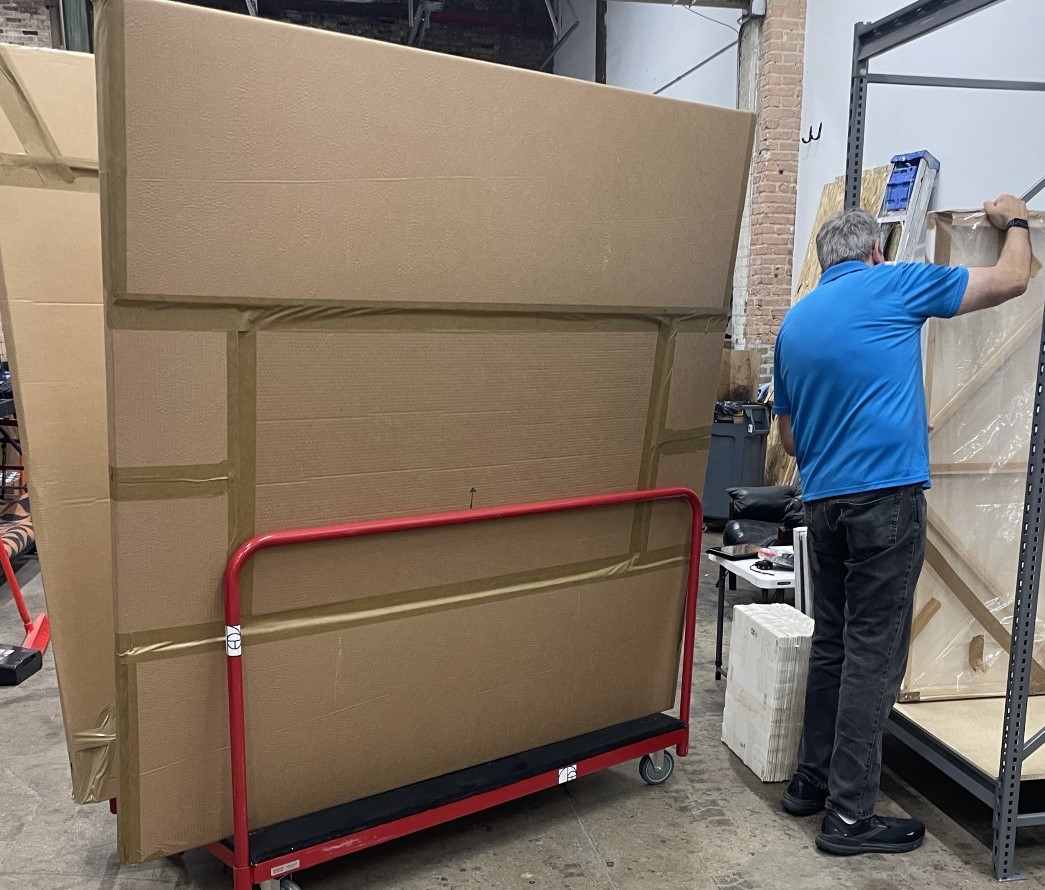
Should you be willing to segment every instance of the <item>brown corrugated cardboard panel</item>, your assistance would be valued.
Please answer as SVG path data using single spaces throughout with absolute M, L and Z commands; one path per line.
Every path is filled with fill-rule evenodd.
M 1039 260 L 1045 256 L 1045 217 L 1031 214 L 1031 243 L 1035 259 L 1028 293 L 1001 306 L 947 320 L 929 321 L 925 362 L 932 488 L 927 491 L 928 533 L 926 560 L 916 593 L 915 624 L 907 672 L 899 698 L 908 701 L 1005 695 L 1024 506 L 1045 277 Z M 929 216 L 935 262 L 969 266 L 992 266 L 1000 254 L 1002 237 L 981 212 L 939 211 Z M 1045 693 L 1045 618 L 1039 613 L 1032 668 L 1032 692 Z
M 74 798 L 81 803 L 115 797 L 114 741 L 113 607 L 109 502 L 104 343 L 97 161 L 97 139 L 94 62 L 90 56 L 48 50 L 7 47 L 0 50 L 0 216 L 0 259 L 2 263 L 2 319 L 13 376 L 35 530 L 72 771 Z
M 154 0 L 106 0 L 98 6 L 98 24 L 120 730 L 120 851 L 129 862 L 211 841 L 231 831 L 220 577 L 230 548 L 257 531 L 676 484 L 701 486 L 753 126 L 751 116 L 389 45 Z M 264 824 L 670 707 L 676 687 L 687 544 L 687 510 L 675 503 L 327 544 L 260 554 L 243 582 L 251 822 Z

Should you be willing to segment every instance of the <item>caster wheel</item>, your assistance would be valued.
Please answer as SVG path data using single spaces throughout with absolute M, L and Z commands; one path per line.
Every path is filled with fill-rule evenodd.
M 642 778 L 647 784 L 654 786 L 662 784 L 668 780 L 673 773 L 675 762 L 671 754 L 665 751 L 663 755 L 663 766 L 658 770 L 650 755 L 644 755 L 639 762 L 639 771 Z
M 301 890 L 299 884 L 289 877 L 281 879 L 279 886 L 281 890 Z

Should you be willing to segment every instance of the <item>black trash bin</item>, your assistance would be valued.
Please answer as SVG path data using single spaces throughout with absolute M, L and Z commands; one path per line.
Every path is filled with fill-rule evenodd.
M 705 484 L 702 499 L 705 521 L 710 527 L 722 526 L 729 517 L 729 498 L 727 492 L 728 488 L 761 486 L 764 482 L 766 443 L 771 421 L 770 406 L 759 403 L 720 403 L 716 405 L 715 420 L 712 430 Z

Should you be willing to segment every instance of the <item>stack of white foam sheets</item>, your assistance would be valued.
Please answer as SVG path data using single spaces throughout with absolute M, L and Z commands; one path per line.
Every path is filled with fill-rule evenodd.
M 734 608 L 729 652 L 727 685 L 723 719 L 722 740 L 763 782 L 774 782 L 790 778 L 795 766 L 802 724 L 813 620 L 787 604 L 750 604 Z

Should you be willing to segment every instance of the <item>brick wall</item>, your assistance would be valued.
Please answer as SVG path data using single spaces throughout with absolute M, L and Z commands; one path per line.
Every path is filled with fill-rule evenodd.
M 758 122 L 752 171 L 750 214 L 751 235 L 747 274 L 747 293 L 743 327 L 745 348 L 759 349 L 763 356 L 762 375 L 764 381 L 771 377 L 773 348 L 781 320 L 791 304 L 791 273 L 797 191 L 798 156 L 801 107 L 806 0 L 770 0 L 762 27 L 757 85 Z
M 0 43 L 33 46 L 52 47 L 52 43 L 50 11 L 41 0 L 0 0 Z

